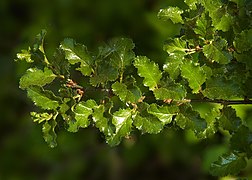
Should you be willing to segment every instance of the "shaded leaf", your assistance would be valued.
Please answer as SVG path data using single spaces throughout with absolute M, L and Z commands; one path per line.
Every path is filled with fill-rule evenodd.
M 238 117 L 237 117 L 235 109 L 234 109 L 231 107 L 224 107 L 221 111 L 221 115 L 219 119 L 219 121 L 220 127 L 231 132 L 231 133 L 237 130 L 241 124 L 242 123 L 240 118 Z
M 104 63 L 100 63 L 100 64 L 97 68 L 95 73 L 90 79 L 90 84 L 94 86 L 99 86 L 100 84 L 104 85 L 105 84 L 109 81 L 115 81 L 118 77 L 119 76 L 118 69 L 115 68 L 110 65 L 110 64 L 103 62 Z
M 212 163 L 210 169 L 210 173 L 215 176 L 223 176 L 230 175 L 230 174 L 234 175 L 238 174 L 241 170 L 241 169 L 245 168 L 247 163 L 246 162 L 245 158 L 243 156 L 239 156 L 233 153 L 227 153 L 223 155 L 219 157 L 219 158 L 216 162 Z
M 198 134 L 198 137 L 202 137 L 202 133 L 206 130 L 207 126 L 205 119 L 201 118 L 199 113 L 193 110 L 191 106 L 186 105 L 182 105 L 181 107 L 180 105 L 180 113 L 176 116 L 175 121 L 178 126 L 183 129 L 192 129 L 197 136 Z
M 58 75 L 64 75 L 66 79 L 67 78 L 69 77 L 69 71 L 70 65 L 67 59 L 65 59 L 65 54 L 63 50 L 61 49 L 57 49 L 53 56 L 52 60 L 48 61 L 50 62 L 50 66 L 54 73 Z
M 38 35 L 37 33 L 35 40 L 33 44 L 32 49 L 34 52 L 38 50 L 39 50 L 44 53 L 43 42 L 44 44 L 44 39 L 46 35 L 47 32 L 44 28 Z
M 206 89 L 204 89 L 203 94 L 206 97 L 212 99 L 222 99 L 226 100 L 243 96 L 243 92 L 242 92 L 240 84 L 238 82 L 231 80 L 227 80 L 223 77 L 222 76 L 218 77 L 212 77 L 212 78 L 207 80 L 206 83 Z
M 240 33 L 241 34 L 236 35 L 236 36 L 233 43 L 235 48 L 236 48 L 237 52 L 242 52 L 250 50 L 252 47 L 252 29 L 248 30 L 245 30 Z
M 252 133 L 249 129 L 249 128 L 243 125 L 238 128 L 237 132 L 235 132 L 232 136 L 230 140 L 230 142 L 232 149 L 241 152 L 245 152 L 249 159 L 252 155 Z

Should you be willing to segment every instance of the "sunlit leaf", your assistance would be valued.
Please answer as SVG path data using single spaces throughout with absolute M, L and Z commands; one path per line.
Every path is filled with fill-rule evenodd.
M 92 118 L 94 122 L 96 127 L 101 131 L 99 132 L 105 133 L 103 134 L 107 137 L 111 137 L 113 132 L 112 131 L 111 127 L 109 125 L 109 119 L 104 117 L 104 112 L 105 110 L 103 105 L 101 105 L 96 107 L 95 106 L 94 111 L 92 115 Z
M 85 102 L 82 101 L 77 104 L 74 109 L 75 119 L 75 121 L 71 121 L 69 122 L 69 126 L 68 131 L 73 132 L 77 132 L 79 128 L 85 128 L 90 124 L 89 117 L 93 112 L 93 108 L 98 105 L 96 103 L 96 102 L 92 100 L 89 100 Z
M 26 74 L 21 77 L 19 84 L 21 89 L 25 89 L 29 87 L 34 85 L 39 86 L 45 86 L 47 84 L 51 83 L 56 77 L 56 76 L 50 69 L 46 68 L 45 67 L 44 71 L 36 68 L 31 68 L 27 70 Z
M 124 69 L 127 66 L 131 65 L 133 60 L 134 60 L 135 55 L 133 51 L 132 50 L 135 46 L 132 40 L 128 38 L 115 38 L 111 40 L 106 47 L 100 47 L 100 55 L 103 55 L 103 57 L 109 57 L 111 64 L 120 69 Z
M 198 2 L 198 0 L 185 0 L 184 2 L 188 5 L 190 9 L 194 10 L 198 7 L 196 5 Z
M 132 117 L 131 119 L 132 113 L 130 109 L 120 109 L 120 110 L 113 113 L 112 122 L 115 126 L 115 132 L 111 138 L 109 138 L 108 143 L 113 146 L 119 144 L 122 138 L 127 136 L 130 134 L 132 125 Z
M 164 100 L 168 99 L 175 100 L 179 100 L 183 99 L 186 95 L 186 91 L 183 86 L 178 84 L 174 84 L 169 87 L 165 88 L 162 87 L 154 90 L 154 95 L 157 100 Z
M 51 91 L 45 90 L 39 87 L 31 87 L 27 89 L 27 94 L 29 98 L 33 101 L 35 105 L 41 107 L 42 109 L 53 110 L 51 109 L 56 110 L 59 106 L 59 101 L 60 99 L 54 95 Z
M 44 121 L 48 121 L 53 118 L 53 114 L 49 113 L 51 114 L 44 112 L 46 113 L 43 113 L 31 112 L 31 116 L 34 122 L 36 122 L 40 123 Z
M 20 60 L 24 60 L 29 63 L 31 63 L 35 61 L 31 59 L 31 54 L 30 49 L 28 50 L 21 50 L 21 52 L 19 53 L 17 53 L 17 58 Z
M 91 63 L 92 65 L 92 58 L 89 54 L 86 46 L 76 43 L 73 39 L 67 38 L 62 42 L 60 47 L 65 53 L 66 59 L 68 59 L 69 63 L 73 64 L 80 63 L 80 66 L 76 69 L 80 71 L 81 71 L 82 74 L 86 76 L 88 76 L 91 74 L 92 70 Z
M 206 80 L 206 74 L 204 72 L 203 68 L 198 65 L 194 65 L 193 62 L 189 61 L 185 61 L 181 66 L 181 75 L 188 80 L 190 88 L 191 88 L 193 93 L 198 93 L 200 89 L 201 91 L 201 86 Z
M 171 123 L 173 117 L 178 113 L 179 109 L 178 107 L 173 105 L 169 106 L 159 106 L 156 104 L 151 104 L 149 108 L 147 109 L 148 113 L 149 113 L 155 116 L 162 122 L 165 124 Z
M 158 14 L 158 17 L 163 20 L 170 20 L 174 23 L 182 23 L 184 22 L 181 15 L 183 12 L 183 10 L 182 10 L 177 7 L 168 7 L 170 8 L 162 9 L 160 10 Z
M 52 119 L 53 120 L 47 121 L 43 124 L 42 130 L 45 141 L 48 143 L 49 147 L 53 148 L 57 146 L 57 144 L 56 140 L 57 136 L 55 132 L 55 128 L 57 124 L 56 120 Z
M 170 76 L 172 79 L 176 79 L 179 76 L 180 72 L 180 66 L 183 62 L 185 54 L 182 52 L 183 53 L 177 52 L 173 54 L 168 57 L 166 62 L 163 66 L 164 71 L 168 72 Z
M 225 51 L 225 49 L 227 46 L 227 41 L 223 39 L 220 39 L 204 46 L 203 47 L 203 52 L 204 54 L 209 60 L 217 62 L 221 64 L 226 64 L 230 62 L 232 58 L 232 56 L 229 52 Z
M 142 116 L 138 114 L 134 117 L 133 122 L 135 127 L 140 130 L 144 133 L 156 134 L 160 132 L 163 128 L 163 122 L 159 121 L 159 119 L 152 115 Z
M 118 96 L 119 96 L 120 100 L 124 102 L 136 102 L 138 100 L 132 92 L 128 90 L 126 85 L 122 83 L 116 82 L 111 86 L 114 93 Z
M 186 55 L 186 51 L 188 50 L 187 46 L 186 41 L 183 40 L 179 38 L 172 38 L 174 39 L 169 39 L 166 41 L 165 42 L 164 47 L 163 45 L 163 50 L 167 52 L 168 54 L 173 55 L 174 53 L 178 53 L 178 52 L 180 53 L 179 57 L 183 56 L 181 55 Z
M 162 74 L 160 70 L 159 69 L 158 65 L 153 62 L 150 61 L 147 57 L 143 56 L 139 56 L 136 58 L 135 59 L 134 65 L 138 70 L 139 77 L 140 76 L 144 78 L 143 83 L 145 86 L 149 87 L 150 90 L 152 90 L 156 89 L 159 82 L 162 76 Z

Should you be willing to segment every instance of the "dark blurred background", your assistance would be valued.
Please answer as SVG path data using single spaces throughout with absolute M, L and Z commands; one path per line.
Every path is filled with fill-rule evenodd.
M 123 1 L 113 0 L 84 0 L 80 1 L 68 0 L 0 0 L 0 108 L 0 180 L 56 179 L 69 179 L 172 179 L 187 180 L 192 179 L 219 179 L 208 175 L 207 171 L 211 161 L 217 158 L 222 153 L 226 151 L 225 141 L 220 138 L 214 138 L 207 141 L 198 141 L 190 131 L 172 130 L 168 128 L 158 135 L 135 135 L 131 139 L 125 140 L 117 147 L 112 148 L 107 145 L 99 132 L 93 128 L 82 129 L 77 133 L 71 133 L 63 131 L 58 131 L 58 146 L 54 149 L 49 148 L 43 139 L 40 125 L 33 123 L 28 114 L 33 109 L 33 105 L 27 98 L 25 92 L 18 88 L 19 79 L 26 69 L 26 65 L 20 62 L 15 64 L 14 60 L 17 52 L 28 47 L 33 41 L 35 36 L 44 28 L 48 31 L 45 42 L 45 48 L 49 57 L 53 55 L 54 50 L 65 37 L 70 37 L 81 43 L 85 44 L 91 51 L 104 41 L 114 37 L 121 36 L 132 38 L 136 45 L 135 51 L 137 55 L 145 55 L 157 62 L 164 62 L 166 54 L 162 49 L 162 44 L 165 39 L 179 34 L 180 25 L 175 25 L 170 22 L 159 21 L 157 17 L 158 10 L 169 5 L 182 7 L 186 7 L 182 0 L 127 0 Z M 250 171 L 248 167 L 245 173 Z

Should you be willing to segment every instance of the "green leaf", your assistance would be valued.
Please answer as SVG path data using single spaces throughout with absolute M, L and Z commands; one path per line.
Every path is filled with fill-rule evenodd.
M 34 62 L 31 57 L 30 47 L 29 50 L 21 50 L 21 52 L 16 54 L 18 55 L 17 56 L 18 60 L 24 60 L 29 63 L 30 63 Z
M 132 117 L 131 119 L 132 114 L 131 109 L 120 109 L 120 110 L 113 113 L 112 123 L 114 124 L 116 129 L 115 132 L 111 138 L 109 138 L 108 143 L 113 146 L 120 144 L 121 138 L 128 136 L 130 134 L 132 125 Z
M 43 90 L 42 88 L 35 86 L 27 89 L 27 94 L 29 98 L 31 98 L 35 105 L 41 107 L 43 109 L 52 110 L 56 110 L 59 106 L 59 101 L 60 99 L 53 94 L 53 92 L 47 90 Z
M 48 143 L 49 147 L 53 148 L 57 146 L 57 144 L 56 140 L 57 136 L 55 132 L 55 128 L 57 124 L 56 120 L 52 119 L 53 120 L 47 121 L 43 124 L 42 130 L 45 141 Z
M 186 41 L 185 41 L 180 38 L 171 38 L 166 41 L 165 42 L 164 47 L 163 45 L 163 50 L 167 52 L 168 54 L 172 55 L 179 52 L 180 54 L 179 56 L 181 57 L 182 55 L 186 55 L 186 51 L 188 50 Z
M 150 61 L 147 57 L 143 56 L 139 56 L 135 58 L 134 66 L 138 69 L 138 74 L 139 76 L 144 78 L 143 83 L 145 86 L 149 87 L 149 89 L 153 91 L 155 89 L 156 89 L 159 82 L 162 76 L 162 74 L 158 67 L 158 65 L 153 62 Z
M 135 55 L 133 51 L 132 50 L 135 46 L 132 40 L 128 38 L 113 38 L 109 43 L 109 44 L 104 47 L 101 47 L 99 48 L 100 54 L 104 58 L 108 58 L 109 56 L 109 60 L 116 68 L 123 69 L 127 66 L 131 65 L 133 60 L 134 60 Z
M 31 116 L 34 122 L 36 122 L 40 123 L 44 121 L 48 121 L 52 119 L 53 118 L 53 114 L 52 113 L 48 114 L 50 113 L 43 113 L 31 112 Z
M 224 107 L 221 111 L 221 115 L 218 122 L 219 122 L 221 128 L 224 128 L 222 129 L 227 130 L 231 132 L 231 133 L 237 130 L 241 124 L 242 123 L 240 118 L 238 117 L 237 117 L 235 109 L 234 109 L 231 107 Z
M 165 100 L 169 99 L 174 100 L 180 100 L 184 99 L 184 98 L 186 95 L 186 91 L 182 85 L 178 84 L 174 84 L 166 88 L 161 87 L 161 88 L 156 89 L 153 91 L 156 99 L 159 100 Z
M 249 128 L 243 125 L 238 128 L 237 132 L 235 132 L 232 136 L 230 140 L 232 149 L 238 151 L 242 153 L 245 152 L 249 159 L 252 155 L 252 133 L 249 129 Z
M 162 122 L 165 124 L 171 123 L 173 117 L 178 113 L 179 109 L 178 107 L 173 105 L 167 106 L 159 106 L 156 104 L 151 104 L 147 110 L 148 112 L 149 113 L 155 116 Z
M 236 36 L 233 43 L 236 50 L 236 51 L 240 53 L 246 51 L 251 50 L 252 46 L 252 29 L 248 29 L 250 30 L 245 30 L 240 33 L 241 34 L 236 35 Z
M 140 130 L 144 133 L 157 134 L 163 129 L 163 122 L 159 121 L 159 119 L 152 115 L 148 115 L 144 116 L 144 117 L 139 114 L 138 114 L 134 116 L 133 121 L 134 126 L 139 130 Z
M 211 12 L 211 13 L 219 9 L 222 5 L 221 0 L 214 0 L 216 1 L 208 0 L 200 0 L 200 2 L 204 7 L 207 11 Z
M 178 126 L 183 129 L 192 129 L 195 133 L 197 135 L 200 137 L 202 137 L 202 133 L 206 130 L 207 126 L 207 125 L 206 121 L 202 118 L 201 118 L 199 113 L 193 110 L 191 106 L 187 105 L 183 105 L 181 106 L 180 107 L 180 113 L 176 116 L 175 121 Z
M 184 0 L 184 2 L 188 5 L 191 10 L 196 10 L 197 8 L 196 4 L 198 3 L 198 0 Z
M 50 70 L 51 69 L 45 68 L 43 72 L 42 70 L 35 68 L 31 68 L 27 70 L 26 74 L 21 77 L 19 84 L 21 89 L 25 89 L 29 87 L 34 85 L 39 86 L 46 86 L 44 85 L 49 84 L 55 79 L 56 75 Z
M 229 14 L 223 9 L 220 9 L 214 12 L 215 13 L 210 13 L 210 17 L 212 18 L 212 22 L 214 27 L 214 29 L 224 31 L 224 32 L 228 31 L 233 24 L 233 17 Z
M 194 32 L 199 35 L 203 38 L 203 40 L 210 38 L 212 38 L 211 35 L 213 34 L 211 24 L 211 22 L 208 16 L 207 17 L 204 13 L 197 19 L 196 23 L 196 27 L 194 28 Z
M 203 68 L 198 65 L 194 65 L 192 61 L 185 61 L 181 66 L 181 75 L 188 80 L 190 88 L 191 88 L 193 93 L 197 93 L 201 90 L 201 86 L 206 80 L 206 75 L 203 69 Z
M 78 103 L 75 107 L 73 113 L 74 111 L 75 117 L 75 121 L 69 121 L 69 126 L 68 131 L 73 132 L 77 132 L 80 127 L 82 128 L 86 128 L 90 124 L 89 117 L 93 112 L 93 108 L 98 105 L 96 103 L 94 100 L 89 100 L 85 102 L 82 101 Z
M 58 75 L 65 76 L 65 78 L 68 78 L 69 76 L 69 71 L 70 65 L 67 59 L 65 59 L 65 54 L 63 50 L 61 49 L 57 49 L 53 56 L 52 60 L 48 61 L 50 62 L 50 66 L 53 72 Z
M 252 63 L 251 59 L 252 55 L 252 51 L 244 51 L 243 53 L 239 53 L 235 52 L 234 55 L 234 56 L 237 61 L 245 64 L 247 69 L 250 70 L 252 70 Z
M 214 61 L 221 64 L 227 64 L 231 61 L 232 57 L 232 55 L 228 52 L 224 50 L 227 49 L 227 41 L 224 39 L 219 39 L 219 40 L 211 42 L 211 43 L 204 46 L 203 47 L 203 52 L 204 54 L 209 60 Z
M 184 23 L 184 22 L 181 15 L 183 12 L 183 10 L 182 10 L 177 7 L 168 7 L 170 8 L 162 9 L 160 10 L 158 14 L 158 18 L 160 18 L 162 20 L 169 20 L 169 19 L 174 23 Z
M 241 169 L 245 168 L 247 163 L 246 162 L 245 158 L 243 156 L 239 156 L 233 153 L 227 153 L 219 157 L 219 158 L 216 162 L 212 163 L 210 169 L 210 173 L 215 176 L 219 176 L 234 175 L 238 174 L 241 170 Z
M 137 102 L 138 99 L 137 98 L 132 92 L 128 90 L 126 85 L 124 83 L 114 82 L 116 83 L 112 84 L 112 86 L 111 86 L 114 93 L 115 94 L 120 98 L 120 100 L 127 103 L 128 102 Z
M 119 76 L 118 69 L 115 68 L 109 64 L 104 62 L 101 62 L 99 66 L 97 68 L 95 73 L 90 79 L 90 84 L 94 86 L 99 86 L 100 84 L 104 85 L 109 81 L 115 81 L 118 77 Z
M 92 118 L 94 122 L 96 127 L 100 130 L 100 132 L 104 133 L 104 134 L 107 138 L 112 136 L 113 134 L 111 127 L 109 125 L 109 119 L 104 117 L 104 105 L 100 105 L 96 107 L 94 107 L 94 111 L 92 115 Z
M 43 42 L 44 44 L 44 39 L 46 35 L 47 31 L 43 29 L 38 35 L 37 33 L 35 40 L 33 44 L 33 49 L 32 49 L 34 52 L 38 50 L 39 50 L 43 53 L 44 53 Z
M 184 59 L 185 54 L 180 52 L 175 52 L 177 53 L 174 53 L 168 57 L 166 62 L 163 66 L 164 71 L 168 72 L 170 77 L 173 79 L 175 79 L 179 76 L 180 72 L 180 66 L 183 62 L 185 58 Z
M 92 58 L 89 54 L 86 46 L 82 45 L 77 43 L 72 39 L 67 38 L 62 42 L 60 47 L 65 53 L 66 59 L 68 59 L 69 63 L 72 64 L 80 63 L 80 67 L 76 69 L 78 70 L 85 76 L 87 76 L 91 75 L 92 71 L 93 71 L 91 65 L 93 62 Z
M 213 26 L 214 26 L 216 30 L 221 30 L 225 32 L 229 30 L 230 26 L 233 24 L 233 20 L 232 16 L 228 14 L 226 9 L 221 0 L 217 0 L 213 1 L 209 0 L 201 0 L 201 2 L 206 10 L 207 11 L 209 12 L 209 15 L 212 19 Z
M 208 98 L 213 99 L 221 99 L 226 100 L 235 98 L 239 97 L 242 98 L 243 94 L 243 90 L 242 92 L 241 88 L 240 84 L 235 81 L 231 80 L 226 80 L 225 77 L 221 76 L 216 76 L 218 77 L 212 77 L 212 78 L 207 80 L 206 83 L 206 89 L 203 90 L 203 95 Z

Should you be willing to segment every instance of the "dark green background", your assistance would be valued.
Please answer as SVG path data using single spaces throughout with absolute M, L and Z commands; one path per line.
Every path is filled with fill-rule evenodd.
M 166 54 L 162 49 L 162 44 L 165 39 L 179 34 L 179 25 L 175 25 L 170 22 L 160 22 L 157 17 L 158 10 L 169 5 L 185 7 L 183 1 L 161 0 L 126 0 L 122 1 L 114 0 L 84 0 L 80 1 L 68 0 L 0 0 L 0 7 L 0 106 L 0 179 L 9 179 L 13 180 L 26 179 L 127 179 L 201 179 L 219 179 L 208 175 L 207 170 L 211 161 L 215 159 L 225 150 L 225 139 L 218 135 L 212 139 L 199 142 L 194 137 L 192 132 L 183 132 L 179 130 L 172 130 L 168 128 L 158 135 L 137 135 L 122 142 L 118 147 L 112 148 L 107 145 L 99 132 L 93 128 L 82 129 L 77 133 L 70 133 L 58 128 L 58 148 L 50 149 L 44 141 L 41 132 L 41 126 L 32 122 L 28 114 L 34 108 L 32 104 L 26 97 L 26 93 L 18 88 L 19 77 L 25 72 L 26 64 L 14 62 L 15 54 L 22 49 L 27 49 L 41 29 L 46 29 L 48 33 L 45 41 L 45 48 L 49 58 L 64 37 L 70 37 L 81 43 L 85 44 L 91 50 L 95 50 L 98 45 L 113 37 L 122 36 L 132 38 L 136 45 L 135 51 L 137 55 L 145 55 L 157 62 L 164 62 Z M 244 174 L 248 174 L 252 167 L 248 167 Z

